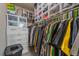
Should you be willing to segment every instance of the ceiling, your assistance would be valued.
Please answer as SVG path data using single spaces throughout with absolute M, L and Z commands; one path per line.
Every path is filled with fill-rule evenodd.
M 26 9 L 32 11 L 34 11 L 34 4 L 32 3 L 13 3 L 16 5 Z

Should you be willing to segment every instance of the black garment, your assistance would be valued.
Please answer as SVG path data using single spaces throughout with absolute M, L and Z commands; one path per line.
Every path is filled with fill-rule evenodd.
M 77 27 L 79 30 L 79 18 L 77 18 L 76 22 L 77 20 Z
M 61 56 L 67 56 L 62 50 L 61 52 Z
M 68 47 L 71 49 L 72 45 L 72 40 L 73 28 L 73 21 L 71 21 L 71 30 L 70 34 L 71 34 Z
M 64 20 L 66 21 L 62 22 L 62 24 L 61 24 L 59 29 L 58 30 L 55 34 L 54 38 L 52 39 L 54 39 L 52 43 L 55 47 L 60 48 L 61 45 L 63 41 L 63 38 L 65 34 L 68 23 L 68 20 Z
M 32 45 L 34 48 L 34 38 L 36 30 L 36 27 L 35 27 L 33 32 L 32 41 Z
M 54 47 L 55 52 L 55 56 L 59 56 L 59 49 L 56 47 Z
M 54 24 L 53 31 L 52 29 L 52 34 L 51 43 L 51 45 L 54 40 L 53 38 L 55 34 L 56 33 L 60 23 L 59 21 L 58 23 Z
M 29 29 L 28 32 L 28 43 L 30 47 L 30 36 L 32 27 L 27 28 Z

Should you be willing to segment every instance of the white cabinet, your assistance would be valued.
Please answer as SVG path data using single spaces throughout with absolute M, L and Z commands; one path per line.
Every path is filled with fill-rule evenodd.
M 14 44 L 18 44 L 18 43 L 22 44 L 23 48 L 23 53 L 29 52 L 28 51 L 28 33 L 27 22 L 27 18 L 15 15 L 8 14 L 7 17 L 7 46 L 13 45 Z

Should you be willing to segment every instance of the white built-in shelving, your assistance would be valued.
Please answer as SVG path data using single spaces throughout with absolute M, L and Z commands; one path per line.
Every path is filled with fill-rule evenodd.
M 79 5 L 78 3 L 37 3 L 37 8 L 36 9 L 34 8 L 35 19 L 37 21 L 45 19 L 43 17 L 46 15 L 48 16 L 48 18 L 52 17 L 53 15 L 56 15 L 57 13 L 60 13 L 67 10 L 70 9 L 76 6 Z M 37 20 L 36 19 L 37 19 Z

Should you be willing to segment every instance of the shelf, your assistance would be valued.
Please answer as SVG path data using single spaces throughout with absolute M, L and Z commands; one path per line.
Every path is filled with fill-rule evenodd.
M 45 3 L 43 4 L 43 3 L 41 4 L 42 5 L 37 7 L 37 13 L 34 13 L 37 14 L 37 16 L 43 17 L 45 14 L 48 13 L 48 16 L 49 18 L 59 13 L 61 14 L 62 12 L 65 12 L 66 10 L 69 10 L 76 6 L 79 5 L 78 3 L 72 3 L 72 4 L 68 4 L 66 3 L 65 6 L 63 5 L 63 3 L 49 3 L 47 4 L 47 3 Z M 41 7 L 41 10 L 38 10 L 39 7 Z M 40 12 L 42 13 L 39 15 Z M 47 10 L 44 9 L 47 8 Z M 63 7 L 64 6 L 64 7 Z
M 44 12 L 48 11 L 48 6 L 47 6 L 43 9 L 43 13 L 46 13 Z
M 65 11 L 75 7 L 75 6 L 79 5 L 79 4 L 73 4 L 73 5 L 67 8 L 62 9 L 62 11 Z
M 47 13 L 48 13 L 48 10 L 42 14 L 42 16 Z
M 56 13 L 60 11 L 60 6 L 58 5 L 56 6 L 52 9 L 49 11 L 50 15 Z
M 42 4 L 42 6 L 43 8 L 49 5 L 46 3 Z
M 54 3 L 50 4 L 49 8 L 51 8 L 55 6 L 56 4 L 57 6 L 57 3 Z
M 68 8 L 68 7 L 72 6 L 72 3 L 63 3 L 62 5 L 62 9 Z
M 55 4 L 54 6 L 49 9 L 49 11 L 53 9 L 59 5 L 60 4 Z

